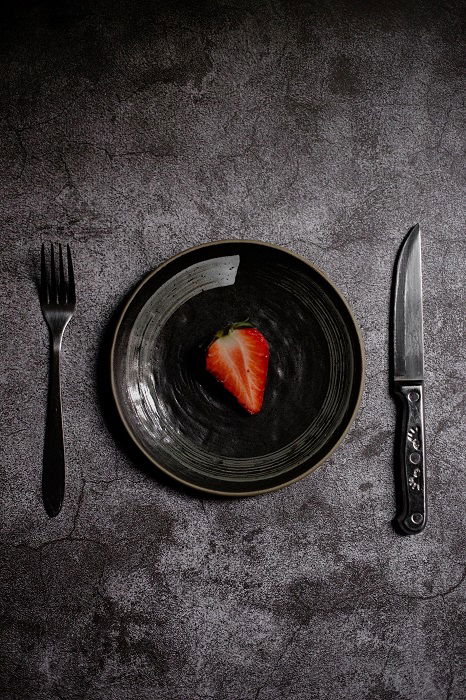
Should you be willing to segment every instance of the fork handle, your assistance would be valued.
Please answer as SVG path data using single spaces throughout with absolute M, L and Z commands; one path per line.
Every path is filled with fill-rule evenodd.
M 63 502 L 65 486 L 65 463 L 61 399 L 60 378 L 60 361 L 61 339 L 53 337 L 51 352 L 50 374 L 44 445 L 42 483 L 42 491 L 45 510 L 50 517 L 54 517 L 60 512 Z

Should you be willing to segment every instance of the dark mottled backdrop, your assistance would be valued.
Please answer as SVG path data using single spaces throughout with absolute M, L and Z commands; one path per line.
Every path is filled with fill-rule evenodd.
M 0 197 L 1 285 L 2 530 L 1 697 L 9 700 L 458 700 L 464 697 L 464 490 L 465 420 L 464 290 L 466 242 L 463 225 L 464 108 L 460 3 L 454 2 L 249 2 L 20 2 L 2 8 Z M 167 257 L 197 243 L 226 237 L 251 238 L 282 244 L 321 266 L 345 293 L 360 320 L 367 347 L 367 385 L 360 417 L 335 456 L 312 476 L 280 492 L 247 500 L 201 499 L 162 482 L 125 448 L 101 410 L 106 398 L 99 393 L 99 351 L 111 313 L 141 276 Z M 387 390 L 387 318 L 391 269 L 398 245 L 409 226 L 421 221 L 424 251 L 428 447 L 430 471 L 430 524 L 423 535 L 405 539 L 393 533 L 392 447 L 395 412 Z M 49 521 L 41 506 L 40 479 L 49 338 L 38 305 L 35 281 L 39 243 L 50 239 L 73 243 L 80 304 L 66 337 L 63 369 L 68 467 L 66 503 L 59 517 Z

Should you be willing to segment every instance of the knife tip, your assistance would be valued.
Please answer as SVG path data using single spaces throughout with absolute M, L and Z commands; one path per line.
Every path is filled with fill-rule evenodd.
M 405 248 L 409 248 L 413 245 L 415 240 L 417 239 L 420 241 L 421 234 L 420 233 L 420 226 L 418 222 L 409 229 L 404 238 L 400 247 L 400 252 Z

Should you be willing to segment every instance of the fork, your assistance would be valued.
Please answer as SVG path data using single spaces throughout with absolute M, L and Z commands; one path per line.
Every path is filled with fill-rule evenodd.
M 50 518 L 58 515 L 62 506 L 65 487 L 65 459 L 60 381 L 60 362 L 61 348 L 64 331 L 74 313 L 76 303 L 74 274 L 70 247 L 67 244 L 67 280 L 65 274 L 62 245 L 58 244 L 58 271 L 55 259 L 54 245 L 51 243 L 50 266 L 47 270 L 45 247 L 42 243 L 41 252 L 41 271 L 40 298 L 42 313 L 50 331 L 51 351 L 49 389 L 44 444 L 42 482 L 42 492 L 45 509 Z

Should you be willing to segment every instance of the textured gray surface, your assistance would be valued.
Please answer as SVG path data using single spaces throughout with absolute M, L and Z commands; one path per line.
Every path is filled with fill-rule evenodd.
M 1 697 L 10 700 L 90 699 L 95 700 L 314 700 L 458 700 L 464 697 L 464 505 L 465 402 L 464 315 L 465 238 L 462 223 L 464 121 L 460 3 L 342 3 L 214 2 L 189 11 L 189 4 L 128 3 L 19 3 L 1 30 L 1 216 L 2 478 L 1 537 L 2 546 Z M 161 481 L 122 447 L 103 418 L 96 377 L 103 332 L 116 306 L 142 275 L 169 256 L 195 243 L 227 237 L 252 238 L 283 244 L 321 266 L 348 297 L 361 324 L 367 347 L 367 386 L 358 422 L 332 459 L 310 477 L 282 491 L 248 500 L 202 500 Z M 393 532 L 392 448 L 395 410 L 387 391 L 387 314 L 392 263 L 402 235 L 418 219 L 423 229 L 426 334 L 427 428 L 430 471 L 430 524 L 423 535 L 404 539 Z M 59 239 L 74 244 L 80 306 L 66 336 L 64 363 L 65 424 L 68 453 L 67 498 L 61 515 L 52 521 L 45 516 L 40 498 L 40 469 L 46 390 L 48 338 L 39 310 L 34 280 L 39 242 Z

